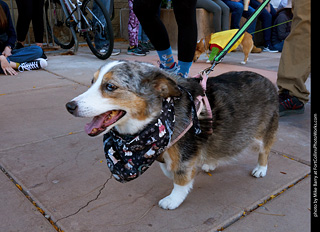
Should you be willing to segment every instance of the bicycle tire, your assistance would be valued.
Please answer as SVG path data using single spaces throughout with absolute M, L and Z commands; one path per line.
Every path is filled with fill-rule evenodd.
M 81 22 L 83 31 L 84 29 L 83 35 L 90 49 L 95 56 L 100 59 L 104 60 L 110 57 L 113 50 L 114 42 L 113 30 L 111 24 L 110 17 L 105 7 L 100 0 L 84 0 L 82 4 L 81 9 L 82 13 L 83 13 Z M 99 48 L 98 45 L 98 41 L 99 39 Z M 93 10 L 93 5 L 95 7 Z M 105 25 L 102 24 L 105 22 Z M 99 20 L 98 22 L 97 17 Z M 91 30 L 88 29 L 91 28 Z
M 45 5 L 45 10 L 46 24 L 49 40 L 50 38 L 52 43 L 53 42 L 60 46 L 61 48 L 65 49 L 69 49 L 73 47 L 75 43 L 71 29 L 72 29 L 70 26 L 66 25 L 66 20 L 64 20 L 63 16 L 67 18 L 67 16 L 65 16 L 60 2 L 55 0 L 46 0 Z M 49 1 L 51 1 L 51 5 L 55 6 L 53 10 L 51 7 L 51 12 L 49 12 Z M 63 15 L 60 20 L 58 17 L 58 12 Z M 60 34 L 60 38 L 56 36 L 54 35 L 56 34 Z M 52 34 L 53 36 L 53 41 L 52 40 Z M 50 13 L 52 14 L 50 18 Z M 67 30 L 64 28 L 68 28 Z M 61 38 L 62 34 L 63 38 Z M 51 27 L 53 26 L 54 28 Z M 69 35 L 64 35 L 67 34 Z

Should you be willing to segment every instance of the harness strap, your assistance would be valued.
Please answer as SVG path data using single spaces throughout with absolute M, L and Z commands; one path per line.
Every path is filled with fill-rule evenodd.
M 206 133 L 211 134 L 213 133 L 212 126 L 212 120 L 213 120 L 212 116 L 212 112 L 210 104 L 205 92 L 206 92 L 206 86 L 208 78 L 206 72 L 203 72 L 191 78 L 202 78 L 201 82 L 200 80 L 200 85 L 201 85 L 204 91 L 204 96 L 198 95 L 200 96 L 197 96 L 194 102 L 194 103 L 196 110 L 196 115 L 198 118 L 200 114 L 203 109 L 203 107 L 205 107 L 206 113 L 206 118 L 208 119 L 208 123 L 210 123 L 210 130 Z M 191 128 L 194 125 L 195 121 L 193 116 L 191 120 L 190 119 L 190 123 L 180 135 L 172 141 L 170 143 L 167 147 L 167 149 L 168 149 L 181 139 Z M 191 95 L 190 93 L 186 91 L 189 95 Z

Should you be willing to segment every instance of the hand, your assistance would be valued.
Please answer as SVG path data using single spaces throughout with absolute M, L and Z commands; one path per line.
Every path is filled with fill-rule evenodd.
M 10 56 L 13 54 L 11 53 L 12 49 L 8 46 L 7 45 L 2 53 L 2 55 L 4 55 L 6 57 Z
M 264 8 L 270 13 L 271 12 L 271 8 L 270 4 L 266 4 L 268 5 Z
M 17 73 L 10 65 L 8 61 L 5 56 L 1 55 L 3 56 L 0 56 L 1 67 L 5 75 L 9 75 L 7 74 L 13 75 L 17 75 Z

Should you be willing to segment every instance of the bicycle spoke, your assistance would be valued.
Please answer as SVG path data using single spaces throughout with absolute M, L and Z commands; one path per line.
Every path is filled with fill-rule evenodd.
M 71 48 L 74 44 L 74 42 L 72 34 L 67 24 L 66 26 L 67 17 L 64 13 L 61 5 L 60 2 L 58 2 L 50 0 L 46 0 L 45 5 L 45 14 L 47 23 L 47 27 L 49 39 L 50 39 L 53 44 L 53 42 L 66 49 Z M 49 8 L 49 4 L 50 2 L 50 6 Z

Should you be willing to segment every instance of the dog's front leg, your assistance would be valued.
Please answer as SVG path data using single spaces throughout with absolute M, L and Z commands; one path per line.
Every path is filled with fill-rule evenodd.
M 190 172 L 186 171 L 179 170 L 179 171 L 173 173 L 174 187 L 171 193 L 171 194 L 159 201 L 159 206 L 164 209 L 171 209 L 169 210 L 175 209 L 183 202 L 192 188 L 193 186 L 194 179 L 193 179 L 195 171 L 194 170 L 188 171 Z
M 164 198 L 159 201 L 159 206 L 164 209 L 168 209 L 172 210 L 177 208 L 185 199 L 192 188 L 193 184 L 193 180 L 192 180 L 184 186 L 174 183 L 174 187 L 171 193 L 171 194 Z

